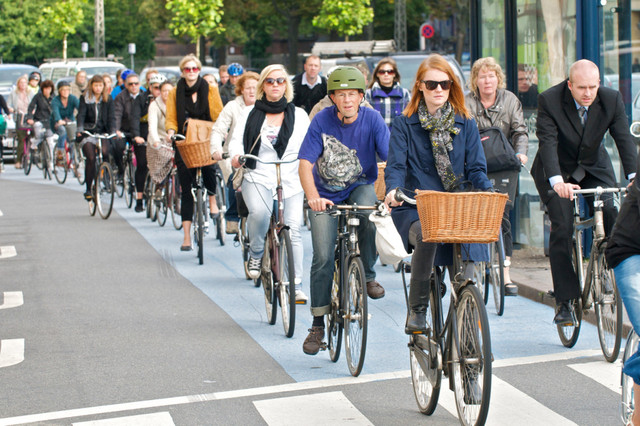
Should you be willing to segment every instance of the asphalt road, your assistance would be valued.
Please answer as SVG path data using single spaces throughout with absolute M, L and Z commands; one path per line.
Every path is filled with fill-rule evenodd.
M 443 388 L 438 409 L 431 418 L 419 414 L 413 397 L 408 362 L 407 338 L 403 333 L 405 305 L 400 276 L 387 267 L 377 266 L 378 278 L 388 292 L 384 299 L 370 302 L 369 336 L 364 370 L 359 378 L 350 377 L 344 356 L 334 364 L 323 351 L 313 358 L 302 353 L 301 347 L 312 319 L 307 306 L 299 307 L 295 336 L 285 338 L 279 317 L 275 326 L 266 325 L 262 292 L 244 279 L 239 250 L 229 238 L 223 248 L 209 235 L 205 247 L 205 264 L 199 267 L 194 253 L 179 252 L 181 234 L 168 224 L 162 229 L 116 200 L 116 209 L 107 221 L 89 215 L 76 180 L 62 186 L 42 180 L 41 173 L 24 174 L 8 165 L 0 180 L 0 424 L 106 425 L 311 424 L 458 424 L 452 391 Z M 569 351 L 561 346 L 551 321 L 553 309 L 523 298 L 508 298 L 504 317 L 495 316 L 491 300 L 488 306 L 495 362 L 489 424 L 618 425 L 620 365 L 603 362 L 595 328 L 585 323 L 577 346 Z M 305 267 L 310 266 L 310 234 L 305 231 Z M 302 287 L 309 294 L 307 280 Z

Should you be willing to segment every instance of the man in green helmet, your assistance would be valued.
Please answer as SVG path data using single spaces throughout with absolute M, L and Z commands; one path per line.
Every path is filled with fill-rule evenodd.
M 328 83 L 328 93 L 334 105 L 321 111 L 314 117 L 299 152 L 299 175 L 310 207 L 315 213 L 310 215 L 312 233 L 313 257 L 310 275 L 312 326 L 303 345 L 303 350 L 306 354 L 313 355 L 326 346 L 323 342 L 324 334 L 324 316 L 329 313 L 334 264 L 335 243 L 337 235 L 337 217 L 322 213 L 328 205 L 343 204 L 374 205 L 377 199 L 373 185 L 378 172 L 376 155 L 384 161 L 388 157 L 389 131 L 380 114 L 370 108 L 360 108 L 364 96 L 365 80 L 361 72 L 353 67 L 344 66 L 336 68 L 330 75 Z M 366 218 L 362 218 L 358 230 L 358 241 L 367 283 L 367 294 L 373 299 L 384 297 L 384 289 L 375 279 L 374 265 L 376 261 L 375 226 Z

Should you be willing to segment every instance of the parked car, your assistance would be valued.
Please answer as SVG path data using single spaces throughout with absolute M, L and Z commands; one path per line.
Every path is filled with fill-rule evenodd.
M 43 79 L 50 79 L 55 82 L 64 77 L 75 76 L 81 70 L 86 71 L 88 79 L 94 75 L 99 74 L 109 74 L 115 81 L 115 76 L 118 69 L 124 69 L 126 65 L 113 61 L 97 60 L 69 59 L 66 61 L 51 61 L 40 65 L 40 71 L 43 75 Z
M 16 82 L 19 77 L 26 74 L 27 75 L 34 71 L 39 71 L 35 66 L 23 64 L 0 64 L 0 94 L 7 100 L 9 94 L 13 89 Z
M 145 67 L 140 74 L 140 78 L 143 83 L 146 81 L 146 75 L 148 70 L 153 69 L 158 70 L 158 72 L 164 75 L 174 86 L 181 76 L 180 69 L 178 66 L 166 66 L 164 67 Z M 200 75 L 210 74 L 214 75 L 217 81 L 219 81 L 219 72 L 218 68 L 214 67 L 207 66 L 203 66 Z

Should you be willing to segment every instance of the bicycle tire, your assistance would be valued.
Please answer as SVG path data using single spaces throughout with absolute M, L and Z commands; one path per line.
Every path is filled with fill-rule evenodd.
M 133 173 L 131 163 L 127 162 L 125 165 L 123 176 L 123 193 L 126 205 L 129 209 L 133 205 L 134 193 Z
M 115 189 L 114 179 L 112 170 L 109 164 L 104 162 L 100 165 L 96 179 L 96 202 L 100 216 L 104 219 L 108 219 L 112 211 Z
M 164 226 L 167 220 L 168 213 L 169 207 L 169 203 L 168 196 L 169 198 L 168 182 L 165 182 L 159 186 L 160 192 L 160 198 L 156 200 L 154 194 L 154 201 L 156 204 L 156 212 L 158 224 L 161 228 Z
M 430 292 L 430 298 L 426 314 L 427 326 L 430 331 L 424 335 L 416 335 L 411 337 L 411 341 L 409 346 L 410 352 L 410 361 L 412 382 L 414 394 L 419 410 L 422 414 L 431 415 L 436 409 L 441 387 L 442 373 L 442 353 L 434 336 L 437 331 L 436 324 L 438 321 L 437 312 L 432 308 L 441 302 L 435 294 L 435 284 L 432 280 L 432 288 Z
M 149 173 L 147 173 L 144 184 L 142 196 L 143 204 L 145 207 L 146 217 L 152 221 L 155 221 L 153 204 L 151 200 L 154 188 L 153 182 Z
M 490 258 L 489 275 L 488 279 L 491 285 L 496 313 L 498 316 L 502 316 L 504 312 L 505 286 L 504 277 L 504 264 L 502 239 L 500 237 L 498 240 L 490 245 Z M 487 298 L 485 294 L 485 305 Z
M 368 318 L 366 284 L 366 280 L 363 263 L 360 257 L 355 256 L 350 258 L 347 269 L 344 298 L 345 302 L 344 334 L 346 357 L 350 373 L 355 377 L 359 375 L 363 367 L 366 351 L 367 329 Z
M 42 159 L 42 152 L 41 145 L 37 145 L 32 153 L 32 164 L 34 164 L 35 165 L 37 169 L 42 170 L 43 166 Z
M 489 407 L 491 390 L 492 357 L 490 335 L 488 319 L 482 297 L 476 287 L 471 285 L 467 285 L 461 289 L 455 308 L 456 322 L 452 324 L 451 333 L 455 333 L 451 339 L 451 370 L 456 406 L 461 424 L 466 425 L 485 425 Z
M 596 318 L 596 322 L 601 349 L 606 360 L 611 363 L 616 361 L 619 355 L 622 336 L 623 312 L 621 298 L 617 289 L 615 278 L 613 270 L 609 268 L 604 253 L 606 246 L 606 241 L 599 248 L 596 266 L 597 275 L 594 275 L 591 288 Z M 605 294 L 606 282 L 613 291 L 609 294 Z
M 53 173 L 56 179 L 59 184 L 64 184 L 67 178 L 67 174 L 68 172 L 67 167 L 67 163 L 65 157 L 66 153 L 64 149 L 60 152 L 62 153 L 61 159 L 57 159 L 57 155 L 54 156 L 53 163 Z M 60 151 L 56 147 L 56 151 Z
M 40 155 L 41 161 L 41 167 L 40 167 L 43 172 L 43 178 L 50 180 L 52 179 L 51 174 L 50 166 L 51 162 L 51 154 L 48 148 L 48 143 L 46 139 L 40 143 L 41 157 Z
M 196 219 L 195 223 L 197 224 L 194 234 L 196 238 L 197 242 L 198 250 L 198 260 L 200 265 L 204 264 L 203 263 L 203 250 L 204 228 L 204 208 L 203 191 L 200 187 L 196 191 Z
M 224 184 L 224 180 L 221 173 L 217 173 L 216 178 L 217 184 L 215 197 L 217 205 L 219 209 L 219 213 L 216 222 L 216 238 L 220 243 L 221 247 L 225 245 L 226 231 L 225 215 L 226 209 L 226 188 Z
M 96 189 L 97 183 L 94 179 L 94 181 L 91 188 L 91 200 L 89 200 L 88 204 L 90 216 L 94 216 L 96 213 L 97 209 L 96 194 Z
M 479 261 L 474 263 L 473 280 L 476 286 L 479 290 L 483 298 L 485 305 L 487 299 L 486 294 L 488 290 L 488 283 L 486 271 L 487 269 L 487 262 Z
M 285 228 L 280 231 L 279 236 L 278 275 L 279 281 L 278 283 L 280 307 L 284 330 L 286 337 L 292 337 L 295 330 L 296 307 L 295 284 L 295 275 L 294 258 L 289 230 Z
M 85 159 L 82 151 L 79 146 L 78 142 L 73 142 L 71 146 L 72 147 L 73 157 L 74 173 L 77 180 L 80 185 L 83 185 L 85 182 Z
M 631 424 L 631 417 L 635 408 L 634 405 L 633 379 L 622 372 L 621 375 L 621 415 L 623 424 Z M 622 365 L 634 354 L 637 352 L 640 339 L 638 335 L 637 335 L 632 328 L 627 338 L 627 342 L 623 354 Z
M 114 173 L 114 188 L 116 195 L 120 198 L 124 197 L 125 189 L 125 180 L 124 169 L 122 176 L 116 176 Z M 110 163 L 112 170 L 119 170 L 114 158 L 110 156 Z M 125 158 L 123 155 L 123 164 L 127 163 L 129 162 L 125 162 Z
M 340 272 L 337 260 L 334 264 L 334 271 L 331 290 L 330 309 L 329 313 L 327 315 L 327 344 L 331 362 L 337 362 L 340 356 L 342 342 L 343 328 L 343 322 L 340 316 L 341 303 L 340 282 Z
M 270 235 L 268 234 L 265 240 L 265 247 L 262 262 L 261 273 L 260 277 L 257 281 L 262 285 L 263 289 L 265 306 L 268 324 L 273 325 L 275 324 L 277 317 L 277 309 L 278 301 L 277 292 L 275 286 L 274 276 L 271 269 L 271 248 Z
M 24 173 L 28 176 L 31 170 L 32 162 L 32 155 L 31 151 L 30 144 L 31 143 L 25 142 L 26 147 L 27 148 L 23 147 L 24 151 L 23 153 L 22 164 Z
M 170 178 L 170 182 L 171 182 L 169 191 L 170 195 L 170 199 L 169 204 L 171 212 L 172 222 L 175 229 L 178 230 L 182 229 L 181 204 L 181 189 L 177 175 L 177 173 L 172 173 Z
M 245 276 L 247 280 L 252 280 L 251 275 L 250 277 L 248 268 L 249 250 L 249 240 L 247 230 L 247 217 L 241 217 L 239 224 L 238 241 L 240 246 L 243 265 Z M 253 280 L 255 288 L 260 286 L 258 278 Z
M 575 323 L 571 325 L 557 324 L 557 328 L 558 334 L 563 345 L 568 348 L 572 348 L 576 344 L 578 339 L 582 321 L 582 296 L 581 296 L 571 302 L 575 318 Z M 577 256 L 577 251 L 575 246 L 576 242 L 573 240 L 572 257 L 572 266 L 576 272 L 578 267 Z

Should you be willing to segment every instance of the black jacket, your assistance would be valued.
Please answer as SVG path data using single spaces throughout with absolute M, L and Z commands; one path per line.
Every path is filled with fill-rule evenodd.
M 548 179 L 553 176 L 561 175 L 566 183 L 579 164 L 589 173 L 611 186 L 615 186 L 616 182 L 611 160 L 602 142 L 608 130 L 616 144 L 626 176 L 636 171 L 636 148 L 630 132 L 621 93 L 611 89 L 600 87 L 597 96 L 588 110 L 586 126 L 583 130 L 574 100 L 565 81 L 539 94 L 538 101 L 537 135 L 539 140 L 538 151 L 531 170 L 542 201 L 546 203 L 549 198 L 548 192 L 551 188 Z
M 33 119 L 34 121 L 41 122 L 48 126 L 50 125 L 50 119 L 52 112 L 52 107 L 51 105 L 52 97 L 46 98 L 41 91 L 33 97 L 28 107 L 26 119 Z
M 327 79 L 322 76 L 318 76 L 322 81 L 311 89 L 306 85 L 302 84 L 302 77 L 304 73 L 300 73 L 294 77 L 293 81 L 294 97 L 293 101 L 296 106 L 304 109 L 309 114 L 315 105 L 327 95 Z
M 148 92 L 141 93 L 134 101 L 131 107 L 131 132 L 133 137 L 142 136 L 146 141 L 148 134 L 148 109 L 150 104 L 155 98 Z
M 629 189 L 627 196 L 623 202 L 611 236 L 608 243 L 606 251 L 607 260 L 610 267 L 614 268 L 620 263 L 629 257 L 635 255 L 640 255 L 640 162 L 639 160 L 637 174 L 633 184 Z
M 77 131 L 80 132 L 86 130 L 92 133 L 106 133 L 110 134 L 116 131 L 114 106 L 114 102 L 109 96 L 107 102 L 93 103 L 88 104 L 87 105 L 84 94 L 80 99 L 78 115 L 77 116 Z

